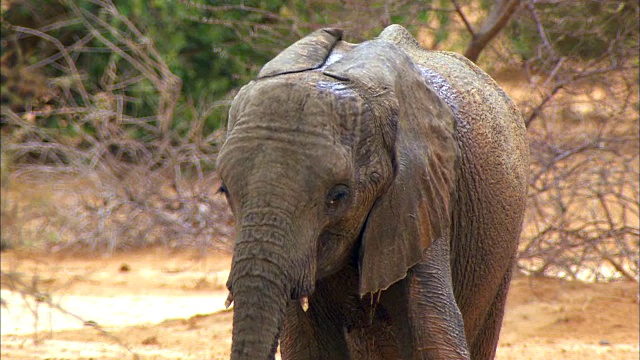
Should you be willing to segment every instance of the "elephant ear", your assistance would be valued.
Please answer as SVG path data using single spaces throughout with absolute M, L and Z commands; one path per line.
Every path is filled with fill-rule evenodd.
M 392 134 L 383 135 L 394 166 L 394 176 L 387 190 L 380 195 L 374 204 L 364 225 L 360 257 L 360 296 L 383 290 L 406 276 L 408 270 L 421 260 L 423 251 L 437 239 L 448 235 L 456 176 L 454 170 L 458 152 L 453 135 L 454 129 L 453 115 L 448 107 L 424 81 L 417 68 L 406 54 L 390 41 L 378 39 L 360 45 L 335 63 L 325 69 L 324 74 L 343 80 L 354 82 L 354 87 L 362 89 L 361 93 L 374 112 L 379 130 Z
M 270 77 L 276 75 L 305 71 L 315 69 L 321 67 L 331 52 L 336 43 L 342 39 L 342 29 L 328 28 L 318 30 L 299 40 L 284 50 L 273 59 L 263 66 L 258 75 L 258 78 Z

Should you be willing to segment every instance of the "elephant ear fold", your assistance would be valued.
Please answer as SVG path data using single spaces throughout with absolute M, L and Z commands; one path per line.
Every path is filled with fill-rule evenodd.
M 448 238 L 455 180 L 454 169 L 455 158 L 453 149 L 445 147 L 439 148 L 437 143 L 427 144 L 424 130 L 400 125 L 395 146 L 395 160 L 396 175 L 388 190 L 378 198 L 368 216 L 363 233 L 360 257 L 360 296 L 384 290 L 407 275 L 407 271 L 421 260 L 423 252 L 438 238 Z
M 305 71 L 315 69 L 321 67 L 331 52 L 336 43 L 342 39 L 343 30 L 334 28 L 327 28 L 318 30 L 299 40 L 284 50 L 273 59 L 263 66 L 258 75 L 258 79 L 282 74 Z
M 383 290 L 405 277 L 409 268 L 421 261 L 423 250 L 430 246 L 436 239 L 448 236 L 455 183 L 455 163 L 459 152 L 453 136 L 454 128 L 453 115 L 448 107 L 424 81 L 419 71 L 407 55 L 395 45 L 385 40 L 376 40 L 362 44 L 325 70 L 327 75 L 359 83 L 384 132 L 391 132 L 394 136 L 385 136 L 394 169 L 394 177 L 387 190 L 378 197 L 371 210 L 364 225 L 360 257 L 360 296 Z

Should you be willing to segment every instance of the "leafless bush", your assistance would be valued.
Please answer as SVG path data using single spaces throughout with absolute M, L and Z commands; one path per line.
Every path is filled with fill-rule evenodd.
M 537 30 L 538 43 L 530 57 L 523 64 L 527 74 L 528 85 L 518 99 L 529 131 L 532 161 L 528 212 L 521 246 L 519 267 L 526 273 L 595 281 L 607 281 L 623 278 L 638 281 L 639 222 L 638 193 L 638 36 L 637 29 L 638 3 L 605 0 L 580 2 L 526 1 L 520 13 L 521 26 L 532 26 Z
M 29 67 L 33 70 L 48 66 L 60 75 L 49 78 L 52 103 L 28 109 L 21 114 L 2 106 L 2 125 L 12 129 L 3 135 L 3 157 L 11 158 L 11 171 L 5 171 L 3 163 L 3 188 L 20 181 L 45 180 L 55 184 L 57 215 L 56 229 L 60 247 L 88 250 L 105 250 L 112 251 L 155 244 L 228 248 L 230 215 L 215 192 L 217 179 L 211 170 L 221 133 L 203 134 L 205 117 L 226 101 L 207 106 L 190 105 L 191 122 L 183 121 L 189 128 L 182 128 L 174 122 L 174 113 L 182 83 L 169 69 L 152 43 L 125 17 L 120 14 L 112 2 L 95 0 L 101 15 L 81 9 L 72 1 L 64 2 L 71 15 L 59 23 L 40 29 L 11 26 L 12 35 L 17 42 L 29 37 L 39 37 L 55 45 L 57 52 Z M 102 76 L 99 89 L 88 91 L 85 84 L 87 75 L 78 69 L 76 62 L 79 57 L 89 57 L 104 50 L 112 54 Z M 46 33 L 49 30 L 78 24 L 83 26 L 84 35 L 68 46 Z M 135 115 L 141 100 L 128 96 L 135 91 L 153 99 L 154 115 L 142 117 Z M 58 122 L 58 128 L 48 128 L 42 125 L 53 120 Z M 51 231 L 51 220 L 45 223 Z
M 604 281 L 622 278 L 637 280 L 638 272 L 638 175 L 638 155 L 637 138 L 633 136 L 613 135 L 610 129 L 602 128 L 576 132 L 572 131 L 532 132 L 531 138 L 532 160 L 530 197 L 527 221 L 521 246 L 519 267 L 527 273 L 596 281 Z

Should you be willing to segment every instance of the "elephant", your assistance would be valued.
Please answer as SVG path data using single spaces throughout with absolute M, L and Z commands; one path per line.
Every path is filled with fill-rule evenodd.
M 524 215 L 529 161 L 526 130 L 519 110 L 494 80 L 466 58 L 454 53 L 424 50 L 407 30 L 398 24 L 385 28 L 377 38 L 357 44 L 344 42 L 340 28 L 320 29 L 297 41 L 263 66 L 256 78 L 239 90 L 230 107 L 225 139 L 218 153 L 216 168 L 221 180 L 219 191 L 224 194 L 234 215 L 236 231 L 226 305 L 234 304 L 231 359 L 274 359 L 279 345 L 282 359 L 489 359 L 494 358 Z

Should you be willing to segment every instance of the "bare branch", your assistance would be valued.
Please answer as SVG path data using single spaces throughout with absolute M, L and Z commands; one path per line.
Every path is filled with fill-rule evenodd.
M 487 45 L 499 32 L 507 23 L 520 4 L 520 0 L 495 0 L 494 4 L 491 8 L 489 14 L 480 29 L 476 34 L 472 33 L 472 39 L 464 52 L 464 56 L 476 63 L 480 54 Z
M 459 5 L 456 0 L 452 0 L 453 3 L 455 7 L 455 9 L 459 16 L 462 20 L 467 30 L 472 37 L 476 36 L 475 32 L 465 16 L 462 11 L 460 6 Z
M 9 27 L 17 32 L 29 34 L 40 37 L 52 43 L 57 47 L 69 68 L 69 72 L 73 74 L 77 74 L 79 73 L 74 62 L 69 55 L 64 45 L 57 39 L 45 33 L 38 30 L 27 28 L 20 26 L 11 26 Z M 83 83 L 79 81 L 80 77 L 79 76 L 75 77 L 71 77 L 75 80 L 75 85 L 76 85 L 86 105 L 89 103 L 89 97 Z
M 87 320 L 71 311 L 54 302 L 50 294 L 39 291 L 38 286 L 38 276 L 34 275 L 31 279 L 31 284 L 26 283 L 9 273 L 0 270 L 0 275 L 3 280 L 3 284 L 13 291 L 19 293 L 31 310 L 34 317 L 34 334 L 35 342 L 39 342 L 37 333 L 39 318 L 37 308 L 40 303 L 46 304 L 49 308 L 57 310 L 62 313 L 75 319 L 84 324 L 84 326 L 91 327 L 98 331 L 101 335 L 110 339 L 123 348 L 132 355 L 134 359 L 139 360 L 140 356 L 136 353 L 122 340 L 105 329 L 94 321 Z M 30 298 L 36 306 L 33 309 L 29 300 Z

